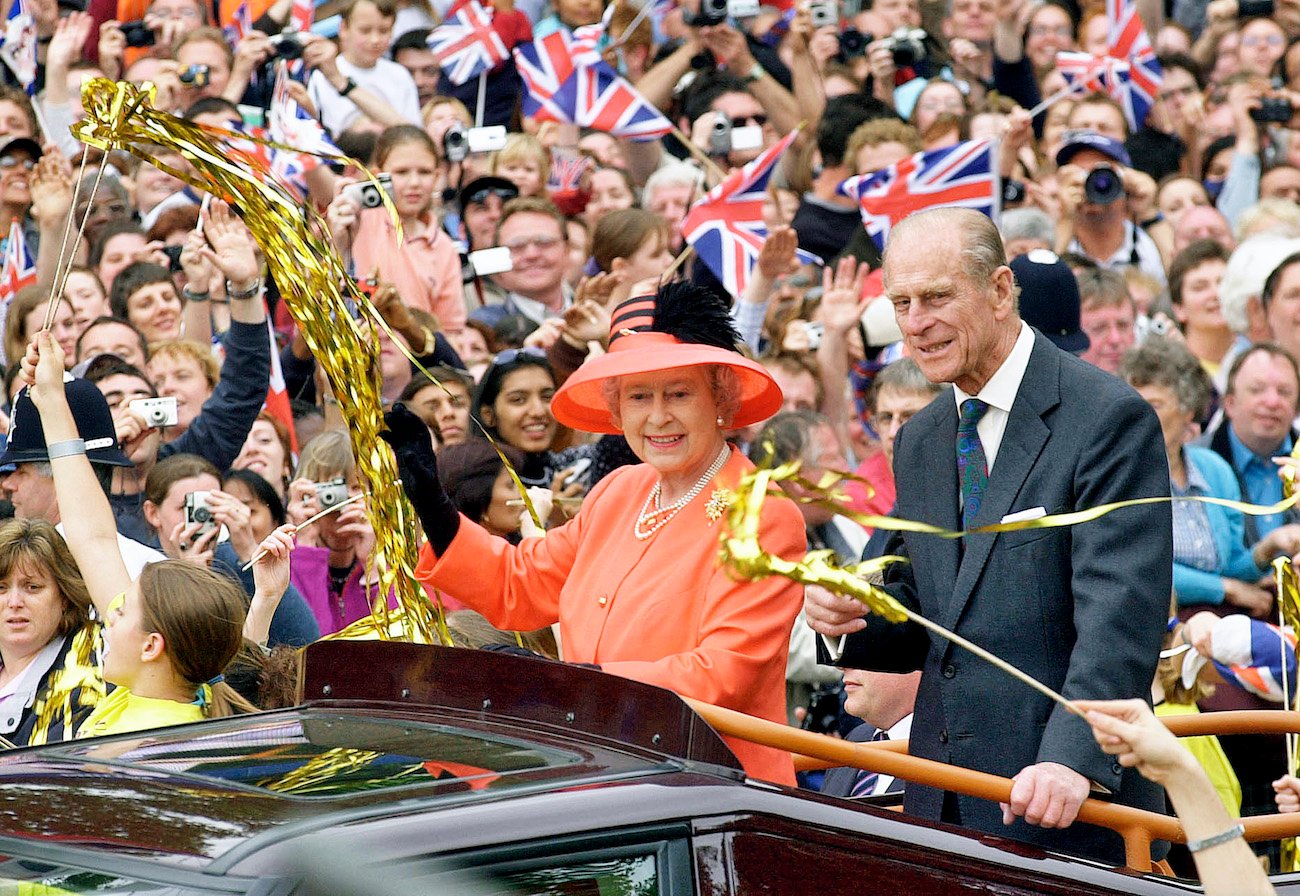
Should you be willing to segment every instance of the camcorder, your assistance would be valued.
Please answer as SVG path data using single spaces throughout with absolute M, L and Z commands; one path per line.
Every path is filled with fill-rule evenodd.
M 699 10 L 694 13 L 687 13 L 684 18 L 685 24 L 694 27 L 716 26 L 730 19 L 752 18 L 758 15 L 760 10 L 759 0 L 700 0 Z
M 811 693 L 806 708 L 806 712 L 800 726 L 803 730 L 815 733 L 826 734 L 837 732 L 843 704 L 843 682 L 834 683 L 820 686 Z
M 129 409 L 141 415 L 150 428 L 161 428 L 176 425 L 179 421 L 177 405 L 177 399 L 173 396 L 137 399 L 128 404 Z
M 501 151 L 505 147 L 507 132 L 504 126 L 495 126 L 467 128 L 456 124 L 446 132 L 443 139 L 444 154 L 448 161 L 454 163 L 460 163 L 471 154 Z
M 1250 110 L 1250 118 L 1259 123 L 1277 123 L 1284 124 L 1290 121 L 1294 114 L 1294 109 L 1290 101 L 1286 97 L 1266 96 L 1261 98 L 1260 107 Z
M 477 278 L 511 271 L 514 267 L 509 247 L 499 246 L 469 252 L 462 267 L 462 281 L 468 284 Z
M 736 128 L 733 124 L 732 120 L 722 112 L 715 112 L 715 119 L 709 134 L 709 151 L 711 155 L 726 155 L 732 152 L 743 152 L 761 149 L 763 142 L 762 126 L 754 125 Z

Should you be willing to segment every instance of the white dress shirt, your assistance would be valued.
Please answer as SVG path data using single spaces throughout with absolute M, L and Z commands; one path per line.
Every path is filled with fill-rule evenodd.
M 988 474 L 992 473 L 1001 442 L 1005 433 L 1010 413 L 1027 369 L 1034 342 L 1033 330 L 1022 320 L 1020 332 L 1010 354 L 977 395 L 973 396 L 954 386 L 954 396 L 960 416 L 962 403 L 974 396 L 988 404 L 989 408 L 977 424 L 977 430 L 987 460 Z

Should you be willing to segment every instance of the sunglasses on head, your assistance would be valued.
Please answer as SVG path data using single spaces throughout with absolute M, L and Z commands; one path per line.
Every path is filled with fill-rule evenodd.
M 518 197 L 518 190 L 509 189 L 498 187 L 488 187 L 476 191 L 469 195 L 467 199 L 467 205 L 477 204 L 481 204 L 487 201 L 490 196 L 496 196 L 504 202 Z
M 502 366 L 510 364 L 522 357 L 546 358 L 546 354 L 544 350 L 534 346 L 524 346 L 526 347 L 507 349 L 500 352 L 494 357 L 492 364 L 496 366 Z

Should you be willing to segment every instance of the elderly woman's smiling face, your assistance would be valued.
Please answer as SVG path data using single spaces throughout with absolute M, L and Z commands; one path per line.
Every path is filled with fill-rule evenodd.
M 618 401 L 620 425 L 633 452 L 659 472 L 668 490 L 676 481 L 689 488 L 718 456 L 724 441 L 717 419 L 720 410 L 706 369 L 703 365 L 624 376 L 619 380 Z

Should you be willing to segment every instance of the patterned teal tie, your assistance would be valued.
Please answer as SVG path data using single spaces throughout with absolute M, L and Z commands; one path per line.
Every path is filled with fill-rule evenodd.
M 957 435 L 957 464 L 962 500 L 962 525 L 964 529 L 969 529 L 978 513 L 988 482 L 988 470 L 987 459 L 977 429 L 977 424 L 990 407 L 986 402 L 973 398 L 962 402 Z

